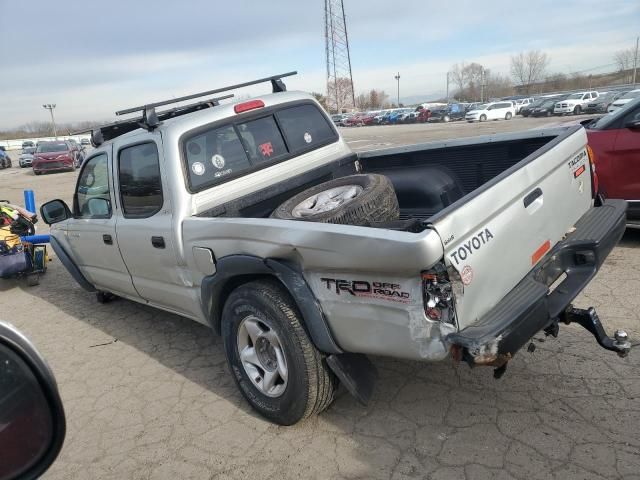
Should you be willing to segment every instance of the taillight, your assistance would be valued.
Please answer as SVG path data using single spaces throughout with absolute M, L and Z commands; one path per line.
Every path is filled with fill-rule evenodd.
M 592 184 L 592 198 L 594 198 L 598 195 L 599 185 L 598 177 L 596 172 L 595 155 L 591 147 L 588 145 L 586 146 L 589 160 L 591 174 Z
M 438 321 L 451 324 L 455 324 L 455 297 L 449 275 L 444 264 L 438 263 L 432 269 L 422 272 L 423 294 L 424 307 L 427 318 L 434 321 Z
M 252 100 L 242 103 L 238 104 L 234 106 L 234 110 L 236 114 L 242 113 L 251 110 L 265 107 L 264 101 L 260 100 Z

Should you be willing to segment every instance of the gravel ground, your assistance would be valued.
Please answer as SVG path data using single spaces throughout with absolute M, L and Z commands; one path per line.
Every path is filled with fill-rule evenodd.
M 55 258 L 39 286 L 30 288 L 22 281 L 0 281 L 0 312 L 33 340 L 55 371 L 67 413 L 68 431 L 64 448 L 45 479 L 165 479 L 235 478 L 492 479 L 640 479 L 640 349 L 624 360 L 600 348 L 586 331 L 574 326 L 562 327 L 559 339 L 538 338 L 535 352 L 518 354 L 501 380 L 493 380 L 491 370 L 444 363 L 434 365 L 381 358 L 373 359 L 381 374 L 372 403 L 366 409 L 344 392 L 323 415 L 292 427 L 277 427 L 254 415 L 237 391 L 226 366 L 221 341 L 206 328 L 191 321 L 124 300 L 102 305 L 77 285 Z M 595 305 L 608 331 L 624 327 L 634 339 L 640 338 L 640 231 L 628 231 L 596 278 L 576 301 L 577 306 Z M 558 120 L 519 119 L 482 124 L 416 125 L 343 129 L 343 133 L 355 150 L 529 128 Z M 39 203 L 54 198 L 71 199 L 77 172 L 36 176 L 29 170 L 15 168 L 0 171 L 0 197 L 21 201 L 23 188 L 34 188 Z

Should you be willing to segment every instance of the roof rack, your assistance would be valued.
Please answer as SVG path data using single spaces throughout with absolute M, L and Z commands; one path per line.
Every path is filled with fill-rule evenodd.
M 240 88 L 266 82 L 271 82 L 273 93 L 283 92 L 287 90 L 282 78 L 297 74 L 296 70 L 281 74 L 203 92 L 153 103 L 117 111 L 116 116 L 142 111 L 142 117 L 123 120 L 72 133 L 72 135 L 91 132 L 91 142 L 95 148 L 104 142 L 139 128 L 151 131 L 158 127 L 163 120 L 190 113 L 199 110 L 219 105 L 220 100 L 231 98 L 233 94 L 217 97 L 187 105 L 174 108 L 160 112 L 156 112 L 155 107 L 167 105 Z

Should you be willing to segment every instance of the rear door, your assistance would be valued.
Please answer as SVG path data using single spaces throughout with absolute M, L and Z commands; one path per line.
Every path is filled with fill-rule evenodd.
M 172 213 L 170 195 L 163 162 L 161 134 L 157 131 L 150 134 L 144 134 L 138 139 L 126 137 L 114 141 L 114 157 L 117 200 L 119 206 L 116 227 L 117 241 L 124 260 L 132 277 L 134 286 L 141 296 L 154 305 L 193 318 L 199 317 L 197 298 L 189 271 L 178 266 L 174 235 L 172 229 Z
M 460 201 L 464 204 L 435 219 L 434 227 L 442 238 L 445 250 L 445 262 L 459 272 L 465 291 L 457 300 L 459 327 L 463 328 L 473 323 L 504 297 L 563 236 L 590 207 L 592 202 L 588 159 L 586 149 L 586 135 L 584 129 L 579 128 L 557 138 Z

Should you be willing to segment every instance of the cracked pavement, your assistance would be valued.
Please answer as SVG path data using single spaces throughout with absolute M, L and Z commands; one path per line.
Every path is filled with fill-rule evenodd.
M 75 283 L 56 259 L 37 287 L 27 287 L 25 281 L 5 280 L 0 282 L 0 311 L 33 341 L 54 370 L 66 410 L 68 427 L 66 441 L 60 456 L 43 478 L 50 479 L 280 478 L 447 479 L 640 479 L 640 347 L 624 360 L 598 346 L 592 336 L 578 326 L 562 326 L 558 339 L 537 335 L 534 353 L 520 352 L 510 364 L 503 379 L 493 380 L 491 368 L 470 368 L 448 362 L 433 364 L 373 358 L 380 375 L 372 403 L 363 408 L 344 389 L 326 413 L 292 427 L 274 426 L 255 414 L 240 395 L 228 371 L 221 342 L 207 328 L 189 320 L 120 299 L 103 306 Z M 628 231 L 599 273 L 575 303 L 579 307 L 595 306 L 608 332 L 624 327 L 634 342 L 640 341 L 640 231 Z M 76 173 L 35 177 L 27 170 L 0 171 L 0 191 L 17 191 L 34 184 L 39 202 L 58 197 L 69 199 Z

